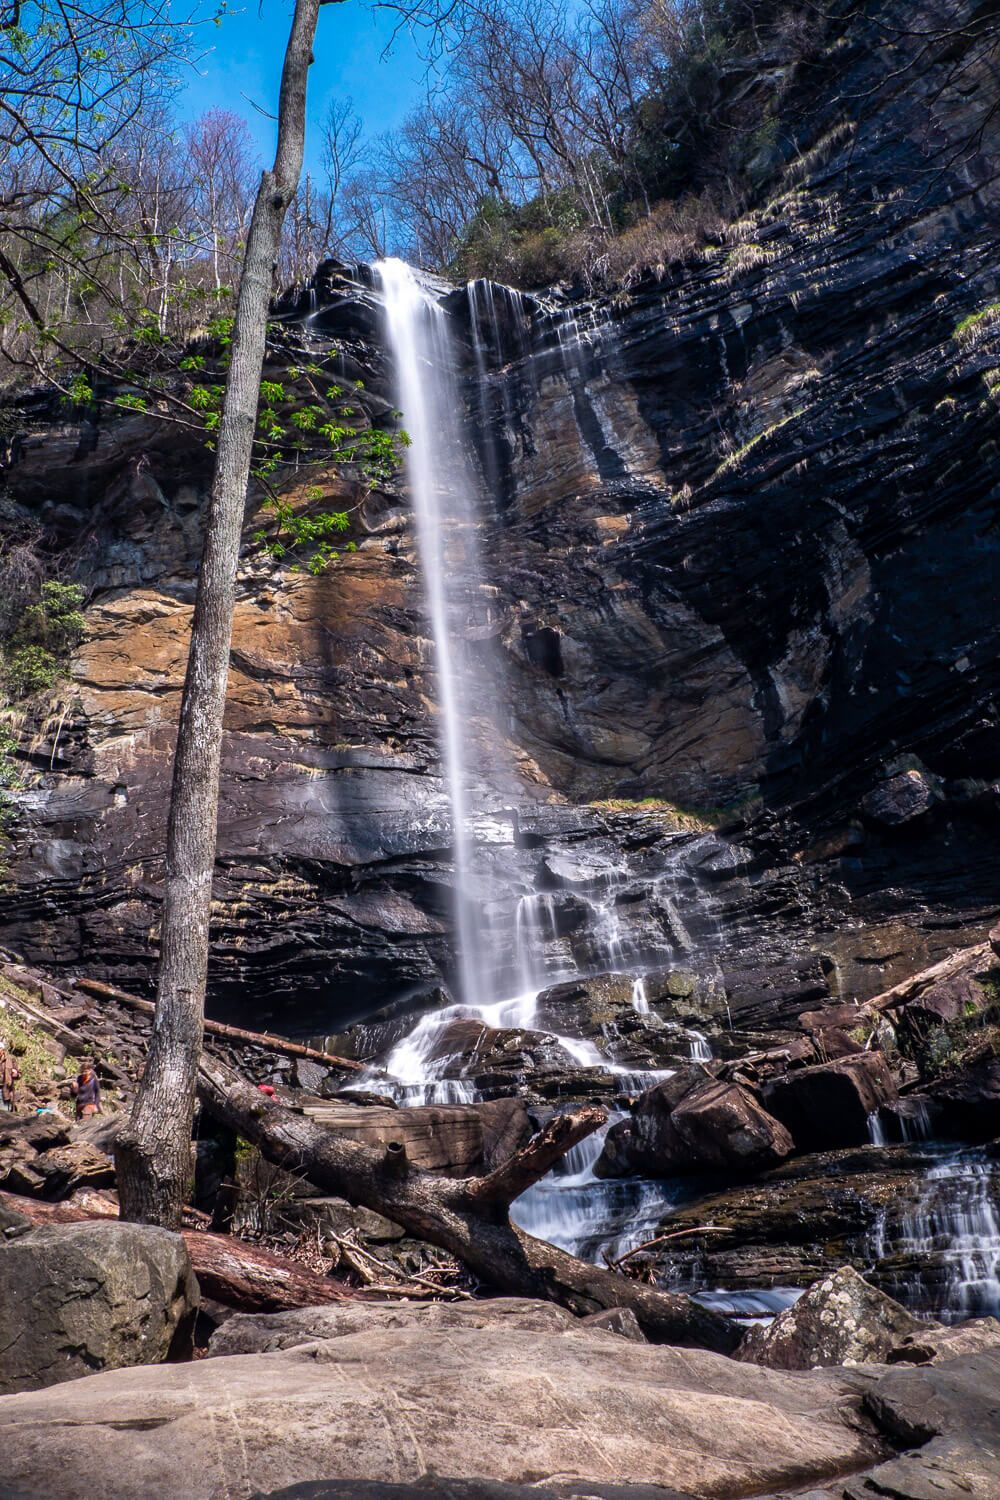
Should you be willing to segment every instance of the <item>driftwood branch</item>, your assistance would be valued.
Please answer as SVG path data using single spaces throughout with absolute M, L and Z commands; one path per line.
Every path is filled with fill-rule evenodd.
M 198 1078 L 199 1097 L 210 1114 L 256 1145 L 267 1159 L 287 1170 L 305 1173 L 319 1188 L 384 1215 L 418 1238 L 446 1249 L 487 1283 L 507 1293 L 556 1301 L 580 1315 L 617 1306 L 632 1308 L 648 1337 L 655 1341 L 700 1346 L 730 1353 L 739 1340 L 739 1330 L 731 1321 L 683 1296 L 639 1285 L 625 1277 L 581 1261 L 515 1228 L 506 1210 L 510 1201 L 543 1175 L 570 1146 L 604 1123 L 604 1111 L 588 1107 L 563 1117 L 568 1123 L 541 1133 L 506 1164 L 484 1179 L 458 1179 L 432 1175 L 412 1165 L 404 1173 L 387 1164 L 385 1151 L 342 1138 L 303 1115 L 268 1099 L 216 1060 L 203 1055 Z
M 713 1232 L 731 1233 L 733 1231 L 726 1226 L 702 1225 L 675 1231 L 659 1235 L 636 1246 L 615 1259 L 606 1261 L 607 1265 L 612 1269 L 618 1268 L 630 1259 L 644 1251 L 663 1243 L 687 1236 Z
M 357 1061 L 324 1052 L 270 1033 L 260 1033 L 213 1021 L 205 1020 L 204 1034 L 243 1044 L 259 1046 L 282 1054 L 316 1061 L 327 1066 L 354 1071 L 364 1071 L 365 1065 Z M 111 999 L 127 1007 L 150 1015 L 154 1014 L 156 1008 L 153 1003 L 105 983 L 87 978 L 75 980 L 75 987 L 99 997 Z

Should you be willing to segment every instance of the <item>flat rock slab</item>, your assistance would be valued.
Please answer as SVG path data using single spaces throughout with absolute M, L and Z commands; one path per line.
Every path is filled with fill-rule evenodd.
M 385 1484 L 377 1482 L 334 1481 L 300 1484 L 256 1496 L 252 1500 L 694 1500 L 676 1491 L 657 1486 L 612 1484 L 587 1482 L 584 1489 L 576 1482 L 541 1487 L 515 1485 L 489 1480 L 452 1480 L 435 1476 L 428 1476 L 413 1484 Z
M 106 1373 L 48 1392 L 29 1393 L 0 1400 L 0 1442 L 4 1480 L 16 1493 L 59 1494 L 62 1500 L 92 1500 L 93 1476 L 80 1453 L 100 1453 L 102 1500 L 139 1500 L 160 1492 L 168 1474 L 171 1492 L 188 1500 L 234 1500 L 259 1494 L 263 1475 L 270 1489 L 331 1478 L 411 1485 L 428 1473 L 533 1486 L 584 1480 L 609 1484 L 658 1486 L 704 1497 L 759 1493 L 775 1487 L 814 1485 L 865 1469 L 885 1457 L 887 1450 L 859 1409 L 865 1376 L 830 1372 L 784 1373 L 743 1365 L 706 1352 L 639 1345 L 608 1334 L 541 1333 L 514 1328 L 397 1328 L 374 1328 L 277 1352 Z
M 1000 1493 L 1000 1350 L 992 1348 L 932 1367 L 896 1369 L 884 1374 L 869 1391 L 864 1402 L 888 1436 L 907 1451 L 859 1474 L 797 1494 L 797 1500 L 996 1500 Z M 766 1500 L 786 1500 L 786 1490 L 767 1495 Z

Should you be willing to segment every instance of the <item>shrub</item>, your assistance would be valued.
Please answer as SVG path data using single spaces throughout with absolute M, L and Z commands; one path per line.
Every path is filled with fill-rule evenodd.
M 17 619 L 7 618 L 3 651 L 3 678 L 8 698 L 15 700 L 29 697 L 51 689 L 58 681 L 65 659 L 84 636 L 85 622 L 80 608 L 84 599 L 84 590 L 78 585 L 48 580 L 41 583 L 32 602 L 25 605 Z

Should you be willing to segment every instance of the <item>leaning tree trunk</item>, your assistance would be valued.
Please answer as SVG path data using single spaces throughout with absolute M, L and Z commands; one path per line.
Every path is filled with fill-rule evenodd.
M 265 1098 L 258 1091 L 214 1059 L 202 1057 L 197 1087 L 204 1105 L 214 1117 L 257 1145 L 264 1156 L 278 1166 L 308 1176 L 318 1187 L 386 1216 L 415 1236 L 448 1250 L 486 1281 L 507 1293 L 553 1300 L 580 1314 L 616 1307 L 632 1308 L 646 1335 L 656 1341 L 732 1352 L 741 1334 L 734 1323 L 685 1297 L 641 1285 L 617 1273 L 592 1266 L 518 1230 L 509 1219 L 509 1204 L 542 1177 L 575 1144 L 606 1122 L 604 1109 L 591 1106 L 557 1117 L 519 1152 L 486 1176 L 460 1180 L 432 1175 L 409 1164 L 402 1144 L 390 1144 L 383 1150 L 344 1139 L 299 1113 Z
M 192 1174 L 191 1139 L 197 1065 L 200 1057 L 209 945 L 209 921 L 216 846 L 219 770 L 237 568 L 251 462 L 272 283 L 284 217 L 298 185 L 304 149 L 306 87 L 320 0 L 297 0 L 281 80 L 277 148 L 273 169 L 263 172 L 246 246 L 192 628 L 187 674 L 182 697 L 170 808 L 156 1013 L 150 1050 L 127 1128 L 119 1137 L 116 1154 L 122 1217 L 176 1228 Z

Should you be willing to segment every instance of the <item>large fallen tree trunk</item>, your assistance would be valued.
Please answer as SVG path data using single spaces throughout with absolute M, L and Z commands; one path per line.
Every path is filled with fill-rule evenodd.
M 547 1173 L 565 1153 L 606 1121 L 605 1111 L 592 1105 L 556 1117 L 525 1146 L 487 1176 L 459 1179 L 431 1175 L 411 1165 L 401 1142 L 388 1142 L 383 1150 L 343 1139 L 299 1113 L 268 1099 L 216 1060 L 203 1055 L 197 1084 L 202 1103 L 214 1117 L 254 1143 L 266 1158 L 286 1170 L 303 1173 L 322 1189 L 386 1216 L 417 1237 L 448 1250 L 485 1281 L 507 1293 L 557 1301 L 580 1315 L 614 1307 L 631 1307 L 647 1336 L 655 1341 L 732 1352 L 741 1334 L 735 1324 L 684 1296 L 663 1292 L 588 1264 L 524 1233 L 510 1222 L 509 1204 Z
M 266 1313 L 316 1306 L 349 1298 L 352 1293 L 341 1283 L 263 1248 L 234 1237 L 187 1229 L 181 1232 L 203 1295 L 241 1312 Z M 84 1194 L 79 1202 L 49 1203 L 0 1192 L 0 1207 L 16 1211 L 36 1224 L 71 1223 L 118 1216 L 117 1205 L 92 1193 Z

